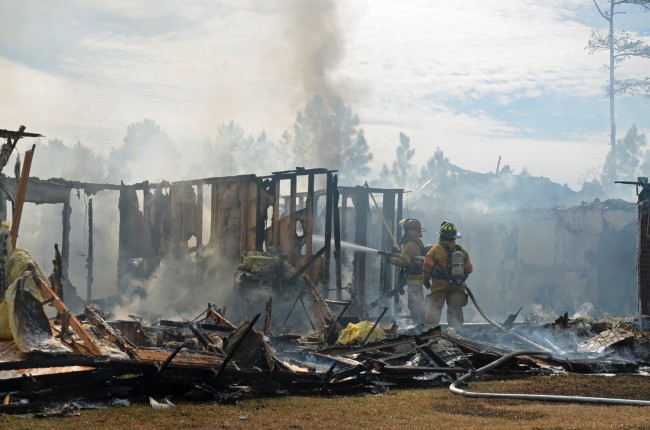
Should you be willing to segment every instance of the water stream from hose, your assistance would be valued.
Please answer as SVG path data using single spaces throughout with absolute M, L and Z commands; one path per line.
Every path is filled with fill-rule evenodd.
M 343 241 L 341 241 L 341 248 L 351 250 L 369 253 L 378 253 L 379 250 L 372 248 L 352 243 Z M 323 246 L 325 242 L 324 236 L 320 235 L 312 235 L 312 239 L 313 243 Z M 331 243 L 332 249 L 334 246 L 334 241 L 332 238 Z

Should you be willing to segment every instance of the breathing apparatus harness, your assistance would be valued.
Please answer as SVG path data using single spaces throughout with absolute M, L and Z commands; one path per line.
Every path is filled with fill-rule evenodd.
M 446 245 L 442 243 L 439 243 L 445 250 L 447 254 L 446 268 L 445 270 L 437 269 L 433 270 L 431 276 L 435 279 L 446 279 L 450 284 L 454 283 L 458 285 L 462 284 L 465 278 L 464 267 L 464 255 L 461 249 L 460 245 L 455 245 L 455 250 L 453 251 Z

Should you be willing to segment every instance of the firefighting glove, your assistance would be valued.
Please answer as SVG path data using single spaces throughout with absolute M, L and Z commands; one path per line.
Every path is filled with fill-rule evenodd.
M 424 281 L 423 279 L 423 284 L 425 288 L 430 289 L 431 287 L 431 283 L 429 279 L 425 279 Z

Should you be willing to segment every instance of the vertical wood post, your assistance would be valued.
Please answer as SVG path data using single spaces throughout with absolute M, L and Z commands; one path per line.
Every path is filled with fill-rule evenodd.
M 25 198 L 33 156 L 35 145 L 33 145 L 31 149 L 26 152 L 22 169 L 20 175 L 16 199 L 16 203 L 13 215 L 11 228 L 10 230 L 12 238 L 12 247 L 15 248 L 21 219 L 23 206 Z

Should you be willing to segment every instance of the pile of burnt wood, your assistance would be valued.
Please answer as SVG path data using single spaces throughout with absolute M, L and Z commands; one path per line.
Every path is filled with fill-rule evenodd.
M 150 326 L 136 320 L 108 322 L 98 307 L 86 306 L 84 314 L 79 317 L 101 354 L 89 354 L 81 348 L 70 354 L 22 354 L 8 342 L 0 343 L 0 395 L 4 401 L 0 408 L 0 413 L 26 413 L 52 403 L 77 399 L 109 401 L 117 398 L 142 399 L 165 396 L 206 401 L 233 402 L 241 398 L 290 394 L 339 394 L 382 391 L 392 387 L 427 387 L 448 385 L 462 375 L 492 362 L 511 351 L 531 349 L 531 339 L 544 338 L 548 342 L 538 346 L 546 351 L 554 350 L 554 358 L 517 357 L 497 370 L 499 377 L 567 370 L 575 372 L 636 372 L 640 365 L 634 358 L 635 333 L 631 328 L 606 326 L 600 333 L 588 336 L 569 353 L 565 346 L 557 346 L 547 339 L 568 328 L 522 325 L 505 330 L 486 325 L 467 326 L 463 333 L 446 334 L 439 328 L 416 334 L 399 334 L 393 323 L 388 325 L 386 338 L 378 342 L 352 345 L 327 344 L 327 328 L 309 336 L 288 334 L 273 336 L 255 328 L 259 315 L 237 326 L 229 322 L 215 305 L 209 305 L 202 318 L 194 321 L 160 321 Z M 81 343 L 69 332 L 66 341 L 70 344 Z

